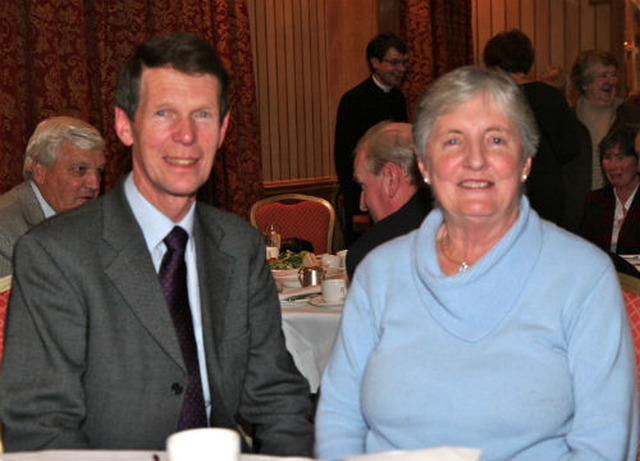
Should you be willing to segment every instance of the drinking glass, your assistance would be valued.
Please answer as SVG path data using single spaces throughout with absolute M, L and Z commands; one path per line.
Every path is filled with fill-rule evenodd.
M 277 248 L 279 253 L 281 245 L 281 241 L 280 226 L 276 224 L 269 224 L 264 227 L 264 233 L 266 246 L 270 247 L 269 246 Z

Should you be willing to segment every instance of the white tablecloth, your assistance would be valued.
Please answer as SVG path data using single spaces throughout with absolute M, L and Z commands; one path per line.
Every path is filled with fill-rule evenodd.
M 316 307 L 305 303 L 300 307 L 282 309 L 282 325 L 287 347 L 301 373 L 306 377 L 309 382 L 311 392 L 316 393 L 319 386 L 321 377 L 337 335 L 341 319 L 342 309 L 329 309 Z
M 10 453 L 0 455 L 0 461 L 105 461 L 167 461 L 168 458 L 165 452 L 149 451 L 123 451 L 101 450 L 45 450 L 47 451 Z M 271 461 L 284 460 L 288 461 L 303 460 L 310 460 L 311 458 L 282 457 L 242 454 L 239 461 Z

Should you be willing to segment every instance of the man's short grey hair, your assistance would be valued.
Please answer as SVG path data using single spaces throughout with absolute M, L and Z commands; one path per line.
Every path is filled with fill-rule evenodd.
M 411 131 L 411 125 L 407 123 L 397 123 L 389 121 L 382 121 L 369 129 L 359 141 L 355 150 L 356 154 L 363 148 L 365 152 L 365 165 L 368 171 L 375 176 L 379 176 L 385 164 L 391 162 L 400 168 L 411 180 L 412 184 L 418 183 L 420 177 L 415 154 L 415 148 Z
M 38 124 L 29 140 L 26 150 L 23 168 L 23 176 L 26 180 L 31 178 L 33 169 L 33 161 L 36 161 L 50 170 L 57 160 L 61 143 L 68 142 L 83 150 L 95 150 L 104 151 L 105 142 L 99 131 L 91 125 L 77 118 L 65 116 L 57 116 L 46 119 Z
M 438 119 L 479 95 L 487 94 L 491 96 L 497 105 L 516 126 L 521 140 L 523 161 L 534 156 L 538 147 L 539 137 L 536 121 L 522 90 L 504 71 L 484 69 L 476 66 L 464 66 L 448 73 L 438 79 L 423 93 L 415 107 L 413 133 L 420 159 L 425 162 L 428 155 L 427 144 L 434 126 Z

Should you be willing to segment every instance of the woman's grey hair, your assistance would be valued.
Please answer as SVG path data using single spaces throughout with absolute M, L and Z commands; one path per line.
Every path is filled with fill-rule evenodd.
M 536 122 L 522 89 L 502 70 L 489 70 L 474 66 L 464 66 L 448 73 L 436 80 L 421 96 L 415 108 L 414 113 L 413 133 L 418 155 L 422 162 L 426 161 L 427 154 L 426 147 L 433 128 L 438 119 L 479 95 L 486 94 L 490 95 L 499 107 L 506 112 L 506 116 L 514 123 L 518 131 L 522 145 L 523 161 L 534 156 L 537 150 L 539 139 L 539 135 Z
M 23 177 L 27 180 L 31 178 L 34 160 L 41 164 L 50 170 L 57 160 L 61 143 L 68 142 L 83 150 L 96 150 L 103 151 L 105 147 L 105 142 L 100 133 L 95 127 L 79 119 L 66 116 L 59 116 L 49 118 L 39 123 L 29 140 L 26 151 L 23 169 Z

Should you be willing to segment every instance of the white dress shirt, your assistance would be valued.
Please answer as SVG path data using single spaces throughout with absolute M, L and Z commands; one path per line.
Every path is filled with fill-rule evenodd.
M 134 182 L 132 174 L 129 174 L 124 183 L 125 194 L 134 215 L 142 231 L 157 274 L 167 248 L 163 241 L 173 228 L 177 225 L 184 229 L 189 236 L 185 253 L 185 261 L 187 269 L 187 286 L 199 363 L 203 393 L 208 420 L 210 416 L 211 403 L 203 338 L 202 321 L 195 244 L 193 237 L 193 226 L 195 202 L 185 217 L 180 222 L 175 223 L 152 205 L 146 199 L 139 191 Z

